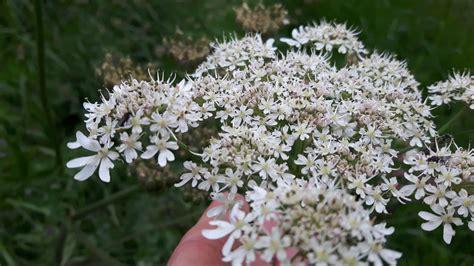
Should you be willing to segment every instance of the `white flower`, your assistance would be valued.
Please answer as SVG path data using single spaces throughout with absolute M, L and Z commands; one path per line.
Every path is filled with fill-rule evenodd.
M 223 259 L 224 262 L 232 262 L 232 265 L 243 265 L 244 260 L 247 266 L 256 260 L 256 252 L 255 245 L 258 238 L 257 234 L 253 234 L 249 236 L 246 235 L 242 236 L 239 240 L 241 244 L 239 247 L 225 255 Z
M 208 210 L 207 215 L 209 217 L 216 217 L 216 219 L 222 219 L 227 212 L 228 211 L 232 209 L 235 205 L 240 205 L 241 207 L 243 203 L 241 200 L 237 200 L 234 193 L 228 193 L 227 195 L 223 193 L 211 193 L 211 198 L 215 201 L 222 203 Z
M 172 141 L 169 141 L 169 135 L 164 135 L 163 138 L 159 138 L 158 135 L 153 135 L 150 140 L 152 144 L 147 147 L 145 152 L 140 157 L 144 159 L 148 159 L 152 158 L 155 154 L 159 153 L 158 158 L 158 163 L 162 168 L 166 165 L 168 161 L 174 161 L 175 157 L 173 153 L 169 150 L 177 150 L 178 146 L 176 142 Z
M 458 101 L 462 101 L 469 105 L 472 110 L 474 107 L 474 79 L 469 72 L 460 73 L 456 72 L 449 76 L 448 81 L 439 82 L 435 84 L 428 87 L 428 89 L 430 96 L 428 97 L 431 101 L 431 105 L 438 106 L 443 104 L 447 104 L 454 100 Z
M 469 213 L 473 213 L 474 215 L 474 195 L 468 195 L 467 191 L 464 189 L 459 190 L 459 195 L 452 199 L 451 204 L 451 206 L 455 207 L 459 207 L 458 210 L 458 214 L 464 217 L 468 217 Z
M 314 252 L 316 256 L 315 260 L 317 261 L 316 265 L 321 266 L 336 265 L 337 263 L 337 257 L 334 253 L 335 248 L 332 243 L 328 242 L 326 242 L 320 243 L 314 240 L 313 240 L 311 244 L 314 248 Z
M 435 106 L 439 106 L 445 104 L 447 104 L 451 102 L 451 99 L 448 94 L 443 94 L 445 95 L 433 95 L 429 96 L 430 101 L 431 99 L 431 104 Z
M 114 136 L 116 131 L 116 126 L 118 122 L 119 121 L 112 120 L 109 116 L 106 120 L 106 125 L 103 126 L 98 128 L 97 131 L 98 135 L 100 135 L 100 139 L 99 139 L 101 143 L 109 143 Z
M 241 106 L 239 110 L 235 110 L 235 112 L 231 115 L 234 117 L 232 121 L 233 126 L 236 127 L 240 125 L 243 122 L 247 123 L 250 122 L 251 116 L 250 116 L 253 112 L 253 110 L 251 109 L 247 109 L 247 107 L 245 106 Z
M 368 206 L 373 205 L 376 212 L 379 213 L 387 213 L 386 208 L 386 206 L 389 200 L 384 198 L 383 199 L 382 192 L 379 187 L 374 187 L 373 189 L 367 192 L 368 194 L 366 198 L 365 202 Z
M 382 132 L 374 127 L 370 125 L 367 125 L 367 129 L 366 130 L 363 126 L 360 130 L 359 133 L 363 136 L 363 140 L 366 144 L 370 143 L 374 144 L 378 144 L 380 143 L 380 139 L 382 136 Z
M 324 22 L 310 26 L 293 29 L 291 39 L 282 39 L 295 47 L 307 46 L 312 49 L 293 49 L 285 53 L 277 52 L 272 39 L 264 43 L 258 34 L 240 39 L 232 38 L 212 44 L 213 52 L 194 72 L 176 85 L 173 78 L 166 80 L 162 75 L 151 81 L 127 81 L 116 87 L 97 103 L 84 103 L 88 137 L 78 134 L 76 142 L 67 143 L 70 148 L 84 147 L 98 154 L 70 161 L 67 166 L 85 167 L 75 177 L 84 180 L 100 165 L 99 176 L 109 179 L 108 172 L 118 154 L 111 151 L 112 140 L 120 134 L 121 144 L 117 149 L 127 163 L 134 162 L 140 150 L 142 159 L 156 158 L 161 167 L 174 160 L 180 137 L 193 138 L 193 146 L 202 151 L 202 155 L 192 151 L 193 161 L 184 162 L 185 171 L 175 186 L 190 183 L 194 188 L 210 192 L 211 197 L 223 204 L 211 208 L 207 213 L 218 227 L 204 232 L 213 239 L 229 235 L 223 249 L 223 260 L 234 265 L 253 262 L 259 253 L 267 260 L 289 263 L 285 253 L 285 247 L 294 248 L 304 262 L 313 265 L 340 265 L 395 264 L 401 254 L 383 247 L 394 228 L 386 228 L 386 222 L 376 223 L 375 217 L 388 220 L 391 216 L 372 213 L 388 213 L 387 204 L 395 199 L 404 204 L 410 195 L 433 208 L 445 208 L 445 213 L 434 215 L 420 214 L 430 220 L 422 226 L 430 229 L 440 221 L 445 224 L 445 234 L 450 240 L 453 234 L 452 225 L 461 222 L 455 215 L 472 221 L 467 224 L 474 229 L 472 196 L 453 185 L 474 180 L 471 167 L 474 160 L 474 151 L 451 145 L 441 145 L 429 105 L 405 63 L 388 54 L 373 53 L 369 55 L 357 37 L 358 33 L 345 25 Z M 429 88 L 429 97 L 435 105 L 460 100 L 474 107 L 473 78 L 467 73 L 452 75 L 447 82 L 438 83 Z M 402 153 L 398 144 L 409 142 L 410 147 L 428 145 L 434 141 L 436 148 L 416 149 Z M 248 215 L 239 209 L 244 203 L 235 199 L 237 191 L 245 193 L 250 206 Z M 345 66 L 336 65 L 332 49 L 347 56 Z M 209 141 L 206 147 L 198 147 L 207 137 Z M 230 210 L 230 222 L 222 221 Z M 190 128 L 199 126 L 203 121 L 202 128 L 188 132 Z M 405 180 L 398 179 L 406 168 Z M 274 226 L 271 233 L 267 222 Z M 243 245 L 234 245 L 237 240 Z
M 104 182 L 110 182 L 110 178 L 109 169 L 114 168 L 113 160 L 115 160 L 120 156 L 115 152 L 110 150 L 112 143 L 101 146 L 97 140 L 93 140 L 86 137 L 82 132 L 76 132 L 77 142 L 85 149 L 90 151 L 97 152 L 97 154 L 89 156 L 82 157 L 71 160 L 67 163 L 67 168 L 74 168 L 83 167 L 74 177 L 75 180 L 83 181 L 89 178 L 95 171 L 99 166 L 99 178 Z
M 443 229 L 443 240 L 448 244 L 450 244 L 452 238 L 455 234 L 455 231 L 453 229 L 452 224 L 459 226 L 463 224 L 460 218 L 454 217 L 454 212 L 455 212 L 454 208 L 444 209 L 440 204 L 436 204 L 429 207 L 438 215 L 435 215 L 431 213 L 422 211 L 417 214 L 422 218 L 428 222 L 422 224 L 421 228 L 426 231 L 433 231 L 442 224 L 444 224 Z
M 194 187 L 197 185 L 198 181 L 202 179 L 202 177 L 203 173 L 207 172 L 207 169 L 202 168 L 197 165 L 197 164 L 190 161 L 186 161 L 183 165 L 185 169 L 191 171 L 190 173 L 186 173 L 182 174 L 180 178 L 181 180 L 180 182 L 175 184 L 176 187 L 180 187 L 182 186 L 191 180 L 192 180 L 192 187 Z
M 275 148 L 274 154 L 273 154 L 276 159 L 280 158 L 284 160 L 288 160 L 289 157 L 286 153 L 291 151 L 291 146 L 284 143 L 281 143 L 279 139 L 278 143 L 275 143 L 276 147 Z
M 250 222 L 256 218 L 251 214 L 247 214 L 243 211 L 238 208 L 240 207 L 237 203 L 232 209 L 230 215 L 230 222 L 219 220 L 210 221 L 209 224 L 213 225 L 218 227 L 214 229 L 205 229 L 201 232 L 203 236 L 209 239 L 217 239 L 221 238 L 230 234 L 230 235 L 223 247 L 223 255 L 228 255 L 230 252 L 235 240 L 240 238 L 244 229 L 245 231 L 247 226 L 248 227 Z
M 198 186 L 199 189 L 207 191 L 208 191 L 211 187 L 213 192 L 217 192 L 220 190 L 219 187 L 219 183 L 225 183 L 225 178 L 223 175 L 219 175 L 218 172 L 219 168 L 213 168 L 210 172 L 206 170 L 203 174 L 203 179 L 204 179 Z
M 298 154 L 298 156 L 296 160 L 293 162 L 297 165 L 301 165 L 305 166 L 301 169 L 301 173 L 304 174 L 314 173 L 316 170 L 317 169 L 316 164 L 316 157 L 312 154 L 308 154 L 308 157 L 304 156 L 305 155 Z
M 151 115 L 152 119 L 152 123 L 149 129 L 153 132 L 158 132 L 163 136 L 168 135 L 171 128 L 176 128 L 178 125 L 177 121 L 176 123 L 177 118 L 171 113 L 167 111 L 166 111 L 162 114 L 155 112 Z
M 383 248 L 383 247 L 380 242 L 375 242 L 375 241 L 369 244 L 369 250 L 368 260 L 372 262 L 375 266 L 383 266 L 382 260 L 386 262 L 387 264 L 392 265 L 396 265 L 397 261 L 401 256 L 402 254 L 399 252 L 388 249 Z
M 356 194 L 360 196 L 363 200 L 366 196 L 366 192 L 365 191 L 370 188 L 370 185 L 365 184 L 372 178 L 367 179 L 366 174 L 358 174 L 356 178 L 352 177 L 354 176 L 349 176 L 348 179 L 349 182 L 348 187 L 350 189 L 355 189 Z
M 242 172 L 238 170 L 237 171 L 233 171 L 230 167 L 225 170 L 225 174 L 226 178 L 224 182 L 225 186 L 222 189 L 230 187 L 230 192 L 233 194 L 237 192 L 238 188 L 243 186 L 243 181 L 241 180 Z
M 130 125 L 132 128 L 132 133 L 135 134 L 139 134 L 143 131 L 142 126 L 143 125 L 149 125 L 150 122 L 149 122 L 148 118 L 144 117 L 143 116 L 143 109 L 140 109 L 137 113 L 130 118 Z
M 273 179 L 275 179 L 279 176 L 276 170 L 276 166 L 275 159 L 271 158 L 271 159 L 266 160 L 262 157 L 259 157 L 257 162 L 251 166 L 252 170 L 259 174 L 259 176 L 265 179 L 269 176 Z
M 442 183 L 446 186 L 450 187 L 452 183 L 454 184 L 458 184 L 463 180 L 457 176 L 461 173 L 460 172 L 459 170 L 454 168 L 448 169 L 444 166 L 442 166 L 440 170 L 441 174 L 438 178 L 437 178 L 434 180 L 438 183 Z
M 437 203 L 442 207 L 444 207 L 448 206 L 448 198 L 450 199 L 454 198 L 456 195 L 455 191 L 449 190 L 447 192 L 447 186 L 441 184 L 437 186 L 429 185 L 428 184 L 425 188 L 427 192 L 432 193 L 432 195 L 430 195 L 424 198 L 424 202 L 429 205 L 433 205 Z
M 201 114 L 199 113 L 198 112 L 200 108 L 198 104 L 197 104 L 193 102 L 186 105 L 176 107 L 175 112 L 174 112 L 177 118 L 177 125 L 176 132 L 180 133 L 184 133 L 188 131 L 189 130 L 189 126 L 193 127 L 197 127 L 198 125 L 197 121 L 201 120 L 200 119 Z
M 298 47 L 307 44 L 313 44 L 317 50 L 324 50 L 331 51 L 335 46 L 340 54 L 345 54 L 347 53 L 361 55 L 367 53 L 367 51 L 362 44 L 357 38 L 357 33 L 353 30 L 344 24 L 339 24 L 324 22 L 310 26 L 301 26 L 292 30 L 292 38 L 282 38 L 279 40 L 291 46 Z
M 309 138 L 309 133 L 310 135 L 313 130 L 313 128 L 307 125 L 309 124 L 305 122 L 303 123 L 298 123 L 298 125 L 289 127 L 294 131 L 294 134 L 302 141 Z
M 267 262 L 270 262 L 275 255 L 279 261 L 285 261 L 287 255 L 285 249 L 290 246 L 290 240 L 288 236 L 283 236 L 277 227 L 273 227 L 269 235 L 260 237 L 256 245 L 257 248 L 265 248 L 262 255 L 262 259 Z
M 142 148 L 142 144 L 138 140 L 140 136 L 136 134 L 133 134 L 129 136 L 127 132 L 124 132 L 120 134 L 120 138 L 122 142 L 122 143 L 117 149 L 119 152 L 124 154 L 126 162 L 130 163 L 137 158 L 138 155 L 136 150 L 141 150 Z
M 421 179 L 411 174 L 405 172 L 404 176 L 407 180 L 413 183 L 413 184 L 403 186 L 401 190 L 402 194 L 408 196 L 410 196 L 414 191 L 415 193 L 415 199 L 419 200 L 425 196 L 425 187 L 427 182 L 429 178 L 428 176 L 423 176 Z

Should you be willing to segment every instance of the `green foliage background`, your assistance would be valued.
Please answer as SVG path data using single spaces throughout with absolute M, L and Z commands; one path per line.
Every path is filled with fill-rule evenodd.
M 164 264 L 182 235 L 199 216 L 206 203 L 190 203 L 181 190 L 173 189 L 147 192 L 137 185 L 136 178 L 127 174 L 125 166 L 116 166 L 111 184 L 101 184 L 95 177 L 81 183 L 72 180 L 73 172 L 65 169 L 65 162 L 78 154 L 66 149 L 66 143 L 81 126 L 83 115 L 81 102 L 86 98 L 97 100 L 103 84 L 95 75 L 95 67 L 100 64 L 106 51 L 129 56 L 136 62 L 154 62 L 166 73 L 177 72 L 182 75 L 189 70 L 165 56 L 157 56 L 156 50 L 161 44 L 163 37 L 172 36 L 178 26 L 186 35 L 197 37 L 221 38 L 225 32 L 245 33 L 237 26 L 232 6 L 240 5 L 241 1 L 207 0 L 110 0 L 106 1 L 76 0 L 37 1 L 44 17 L 45 70 L 47 109 L 52 115 L 49 121 L 41 98 L 35 12 L 34 0 L 1 0 L 0 5 L 0 265 L 151 265 Z M 423 87 L 446 77 L 452 69 L 474 70 L 474 0 L 373 0 L 288 0 L 280 1 L 289 11 L 292 24 L 280 31 L 276 36 L 289 34 L 293 26 L 323 19 L 347 22 L 361 30 L 361 38 L 369 48 L 397 54 L 400 59 L 404 59 Z M 394 210 L 390 222 L 397 229 L 388 246 L 403 252 L 402 265 L 474 265 L 474 235 L 464 228 L 458 231 L 451 246 L 443 245 L 440 231 L 429 233 L 419 230 L 420 221 L 416 214 L 422 206 L 402 206 Z M 452 124 L 448 130 L 460 145 L 467 147 L 474 135 L 473 112 L 467 111 Z M 441 126 L 461 108 L 461 103 L 434 110 L 436 125 Z M 251 5 L 258 1 L 249 1 Z

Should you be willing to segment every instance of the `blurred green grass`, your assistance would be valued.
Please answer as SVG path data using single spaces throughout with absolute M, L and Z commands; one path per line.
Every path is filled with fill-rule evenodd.
M 178 72 L 182 75 L 189 70 L 166 56 L 158 56 L 156 50 L 161 44 L 163 37 L 171 37 L 178 27 L 187 35 L 195 37 L 206 36 L 210 39 L 219 38 L 229 32 L 243 34 L 234 21 L 233 6 L 239 5 L 242 1 L 206 0 L 163 0 L 155 1 L 135 0 L 121 1 L 63 0 L 45 1 L 43 5 L 45 46 L 46 88 L 54 124 L 49 126 L 41 103 L 37 62 L 35 10 L 33 2 L 26 0 L 3 0 L 0 4 L 0 265 L 149 265 L 164 264 L 181 236 L 197 218 L 205 203 L 195 204 L 187 202 L 181 190 L 173 189 L 162 192 L 137 191 L 115 203 L 99 209 L 79 220 L 72 220 L 70 214 L 138 184 L 135 178 L 127 176 L 125 166 L 116 166 L 111 184 L 105 185 L 93 178 L 81 184 L 72 180 L 73 172 L 65 171 L 64 162 L 77 154 L 65 148 L 66 141 L 71 140 L 75 130 L 81 129 L 83 99 L 97 100 L 99 96 L 98 89 L 105 88 L 94 72 L 107 51 L 129 56 L 138 63 L 155 62 L 164 73 Z M 293 26 L 323 19 L 347 22 L 361 30 L 361 38 L 369 48 L 397 54 L 399 59 L 406 60 L 410 69 L 424 87 L 438 80 L 445 79 L 452 69 L 474 70 L 474 0 L 400 0 L 396 1 L 340 0 L 288 0 L 280 1 L 289 11 L 292 24 L 281 30 L 276 36 L 289 34 Z M 466 230 L 459 230 L 450 247 L 443 244 L 440 232 L 429 233 L 419 230 L 420 222 L 416 216 L 420 206 L 401 206 L 394 211 L 391 224 L 398 228 L 388 245 L 403 252 L 401 265 L 472 265 L 474 261 L 472 249 L 473 234 Z M 448 130 L 460 145 L 467 147 L 473 138 L 474 126 L 471 111 L 463 114 Z M 460 109 L 461 103 L 434 110 L 436 124 L 441 126 Z

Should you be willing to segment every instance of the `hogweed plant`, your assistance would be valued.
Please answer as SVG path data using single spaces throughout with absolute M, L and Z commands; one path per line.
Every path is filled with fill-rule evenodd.
M 417 200 L 426 205 L 426 210 L 419 212 L 424 230 L 431 231 L 441 227 L 444 241 L 449 244 L 455 234 L 455 228 L 464 224 L 474 231 L 474 195 L 467 189 L 473 181 L 474 158 L 472 150 L 465 150 L 437 132 L 430 112 L 433 107 L 455 100 L 464 101 L 472 107 L 474 89 L 473 80 L 467 73 L 454 75 L 446 82 L 441 82 L 429 87 L 431 95 L 424 99 L 416 81 L 403 62 L 388 54 L 368 51 L 357 38 L 357 33 L 345 25 L 324 22 L 292 30 L 292 38 L 281 38 L 290 48 L 285 52 L 276 50 L 273 38 L 265 41 L 257 34 L 238 39 L 233 38 L 213 44 L 213 51 L 194 73 L 179 82 L 161 77 L 147 81 L 134 80 L 116 85 L 99 103 L 84 102 L 86 133 L 76 132 L 77 141 L 67 144 L 71 148 L 82 148 L 91 151 L 92 155 L 71 160 L 66 165 L 70 168 L 82 168 L 74 178 L 83 182 L 98 170 L 98 177 L 105 182 L 110 182 L 109 170 L 118 162 L 132 163 L 139 158 L 156 160 L 157 167 L 163 167 L 175 160 L 178 149 L 184 150 L 192 160 L 184 162 L 185 172 L 174 186 L 188 186 L 208 192 L 212 198 L 223 203 L 206 214 L 214 219 L 202 234 L 211 240 L 228 237 L 222 250 L 223 261 L 236 265 L 252 263 L 258 256 L 268 262 L 344 265 L 395 264 L 402 254 L 384 247 L 387 239 L 395 230 L 386 224 L 389 203 L 408 204 Z M 192 151 L 179 137 L 190 133 L 204 123 L 215 127 L 218 133 L 209 140 L 207 146 Z M 344 54 L 349 62 L 343 67 L 335 67 L 334 54 Z M 242 210 L 243 203 L 235 197 L 237 193 L 243 193 L 250 207 L 248 213 Z

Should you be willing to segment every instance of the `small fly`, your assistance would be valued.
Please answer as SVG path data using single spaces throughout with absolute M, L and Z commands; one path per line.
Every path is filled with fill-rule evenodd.
M 121 118 L 118 123 L 119 128 L 120 127 L 124 125 L 126 121 L 127 122 L 128 121 L 131 115 L 131 113 L 130 112 L 126 112 Z

